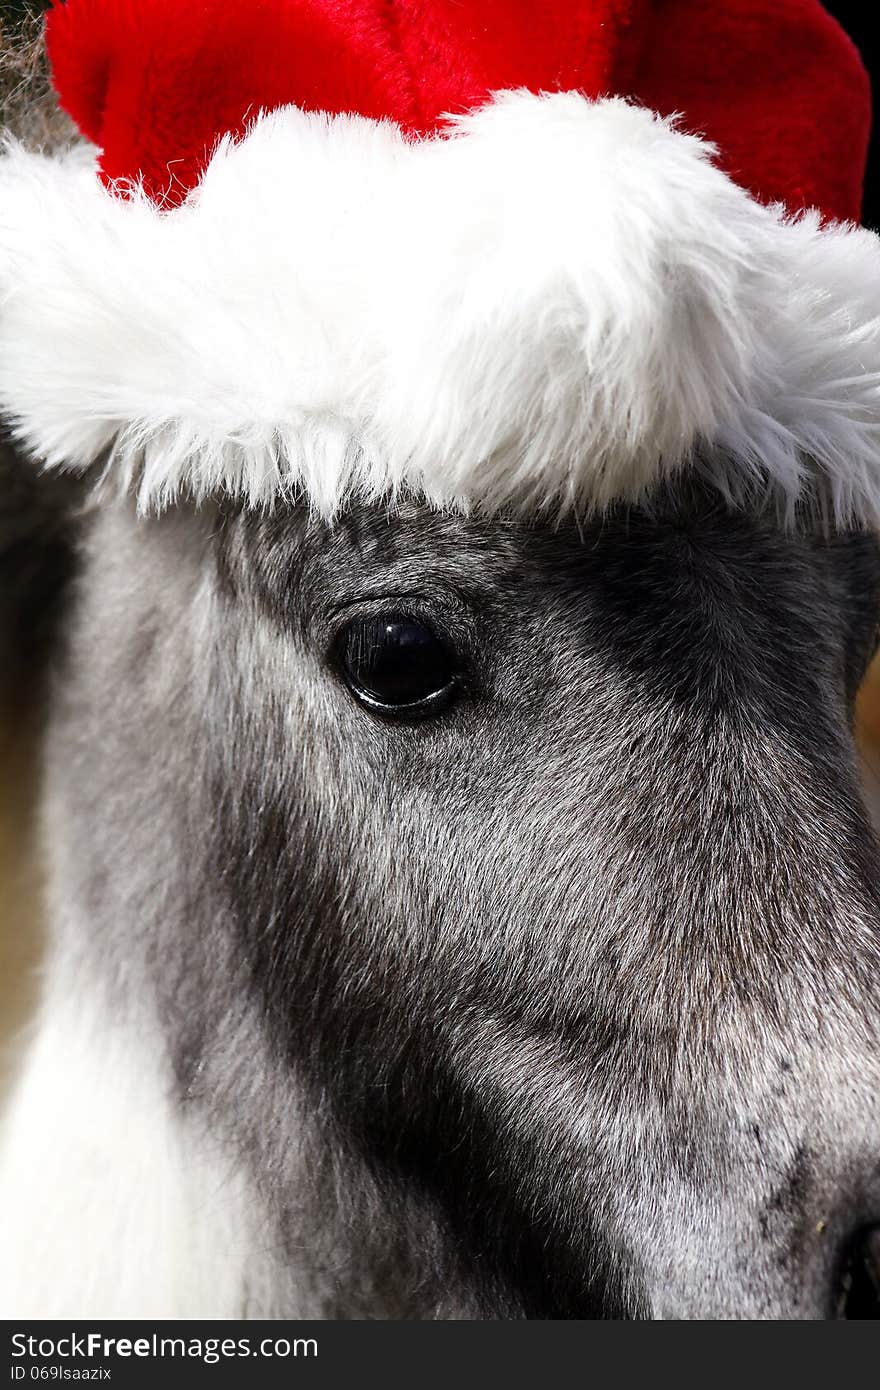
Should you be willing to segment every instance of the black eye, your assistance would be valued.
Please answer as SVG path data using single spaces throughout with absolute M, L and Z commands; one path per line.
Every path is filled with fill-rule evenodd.
M 335 650 L 337 662 L 350 690 L 361 703 L 379 713 L 411 718 L 427 717 L 440 712 L 448 706 L 456 691 L 456 662 L 447 645 L 427 624 L 401 613 L 392 612 L 357 619 L 346 626 L 338 637 Z

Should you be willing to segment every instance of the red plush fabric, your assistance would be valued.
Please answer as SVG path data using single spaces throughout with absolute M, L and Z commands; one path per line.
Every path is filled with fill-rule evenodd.
M 793 210 L 817 206 L 829 218 L 859 221 L 871 118 L 870 84 L 856 48 L 822 5 L 811 0 L 714 0 L 661 0 L 654 7 L 652 30 L 636 80 L 636 90 L 643 103 L 664 114 L 683 111 L 687 129 L 707 136 L 719 146 L 721 167 L 763 201 L 783 201 Z
M 219 135 L 242 132 L 257 111 L 291 103 L 310 109 L 390 117 L 411 133 L 434 132 L 445 113 L 469 110 L 497 90 L 519 86 L 542 92 L 576 88 L 590 95 L 627 94 L 666 114 L 680 111 L 684 126 L 714 140 L 729 173 L 762 200 L 783 200 L 793 208 L 815 205 L 828 217 L 858 219 L 870 117 L 868 81 L 853 45 L 815 0 L 581 0 L 327 0 L 56 0 L 46 22 L 50 58 L 59 98 L 86 135 L 102 149 L 102 169 L 108 181 L 141 177 L 152 198 L 176 204 L 196 182 Z

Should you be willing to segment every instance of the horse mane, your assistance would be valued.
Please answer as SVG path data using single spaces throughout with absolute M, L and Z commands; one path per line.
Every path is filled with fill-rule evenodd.
M 54 149 L 69 143 L 76 134 L 68 117 L 60 110 L 50 81 L 43 37 L 43 4 L 38 0 L 26 0 L 21 6 L 5 5 L 0 16 L 0 117 L 5 128 L 30 147 L 41 149 Z
M 30 677 L 40 675 L 51 644 L 61 600 L 73 563 L 73 516 L 78 488 L 70 480 L 47 477 L 22 460 L 0 424 L 0 668 L 4 673 L 0 698 L 8 699 L 31 685 Z M 70 121 L 59 108 L 51 86 L 44 49 L 41 0 L 27 0 L 23 6 L 5 5 L 0 16 L 0 124 L 32 148 L 53 149 L 65 146 L 76 135 Z

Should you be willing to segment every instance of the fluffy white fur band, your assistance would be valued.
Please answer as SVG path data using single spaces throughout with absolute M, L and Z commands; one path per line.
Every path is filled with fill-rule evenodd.
M 590 509 L 640 495 L 656 479 L 695 462 L 740 496 L 772 485 L 790 506 L 812 491 L 826 496 L 840 521 L 874 522 L 880 514 L 880 243 L 871 233 L 761 207 L 713 165 L 711 147 L 625 101 L 515 92 L 457 122 L 448 137 L 408 143 L 393 124 L 283 110 L 259 119 L 244 141 L 221 143 L 198 190 L 178 210 L 161 213 L 143 197 L 121 198 L 99 185 L 88 150 L 53 158 L 9 147 L 0 160 L 0 402 L 27 448 L 50 465 L 83 468 L 98 460 L 146 506 L 225 490 L 259 503 L 281 492 L 303 492 L 327 514 L 348 495 L 388 495 L 413 486 L 439 504 Z

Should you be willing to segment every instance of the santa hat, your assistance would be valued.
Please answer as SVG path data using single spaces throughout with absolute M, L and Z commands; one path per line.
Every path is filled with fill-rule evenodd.
M 227 492 L 255 502 L 303 494 L 327 514 L 350 496 L 389 497 L 413 491 L 441 505 L 584 510 L 642 496 L 659 479 L 693 467 L 743 503 L 776 492 L 790 508 L 820 500 L 843 523 L 873 523 L 880 515 L 880 244 L 856 222 L 869 124 L 868 82 L 853 46 L 815 0 L 373 0 L 70 0 L 50 10 L 46 36 L 58 97 L 90 143 L 58 155 L 34 155 L 10 143 L 0 159 L 0 405 L 24 445 L 45 464 L 100 471 L 150 504 Z

